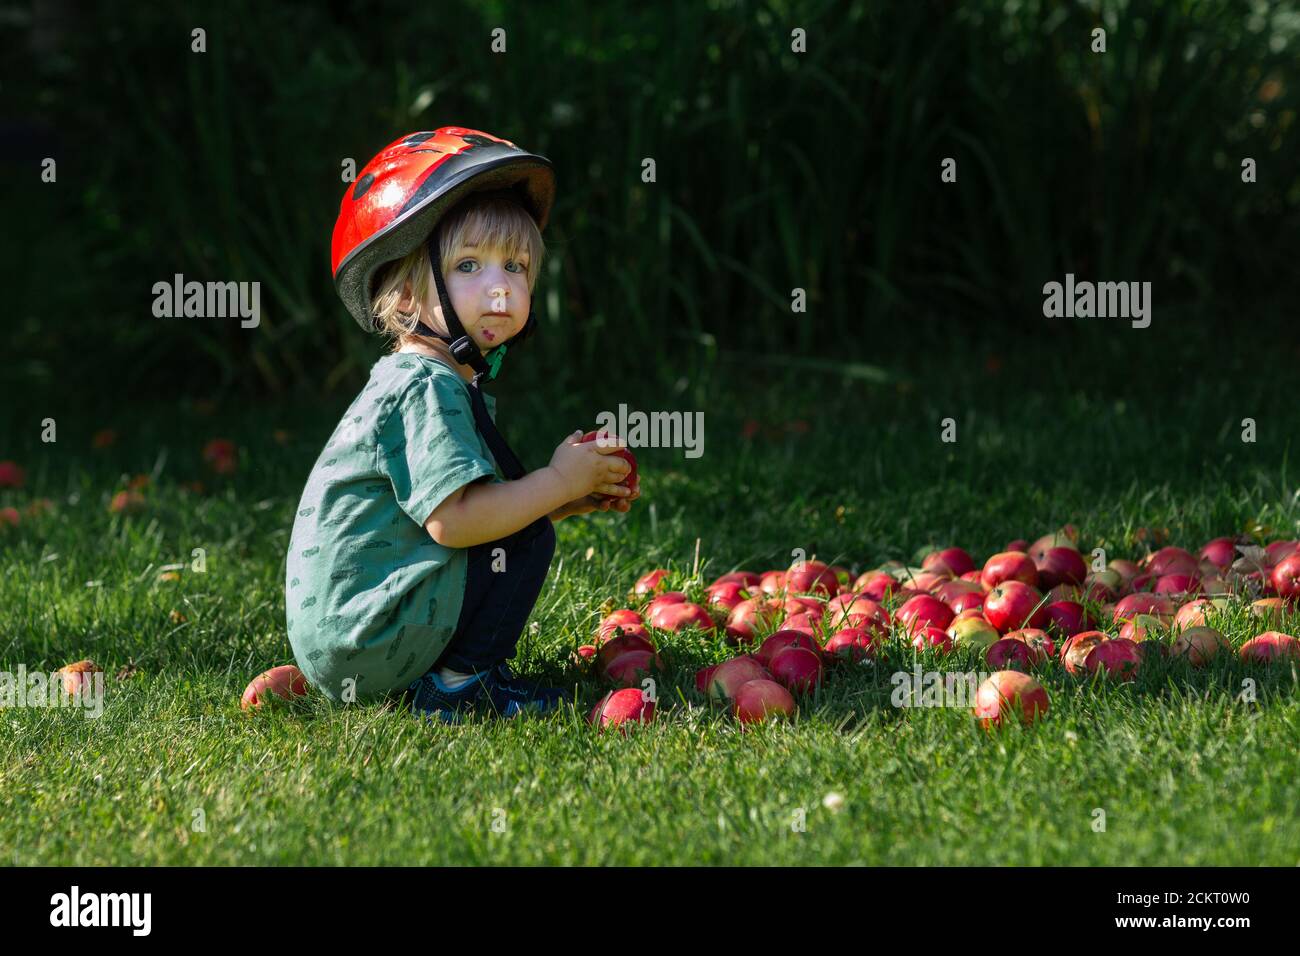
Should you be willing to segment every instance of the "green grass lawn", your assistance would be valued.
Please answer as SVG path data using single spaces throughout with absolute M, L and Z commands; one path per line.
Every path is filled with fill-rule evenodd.
M 284 633 L 283 562 L 295 506 L 311 464 L 351 397 L 196 414 L 186 406 L 117 409 L 103 420 L 69 412 L 56 447 L 25 440 L 25 423 L 2 453 L 28 468 L 27 488 L 0 492 L 0 507 L 48 496 L 56 509 L 0 536 L 0 669 L 50 670 L 88 656 L 114 674 L 130 663 L 135 674 L 108 683 L 104 714 L 92 720 L 72 709 L 12 708 L 0 715 L 0 860 L 20 864 L 713 864 L 1300 864 L 1300 825 L 1295 808 L 1300 706 L 1295 666 L 1249 667 L 1229 658 L 1199 672 L 1178 661 L 1150 666 L 1134 685 L 1083 685 L 1052 664 L 1042 672 L 1052 712 L 1035 726 L 986 736 L 965 709 L 890 707 L 890 672 L 914 668 L 913 652 L 893 646 L 879 664 L 834 669 L 818 698 L 804 701 L 797 721 L 745 732 L 693 692 L 693 670 L 733 651 L 697 633 L 665 641 L 658 722 L 627 737 L 594 734 L 583 720 L 602 689 L 567 666 L 568 652 L 588 639 L 603 607 L 621 606 L 635 577 L 660 564 L 689 577 L 699 539 L 700 576 L 788 566 L 792 548 L 863 570 L 941 542 L 963 545 L 980 561 L 1015 537 L 1033 538 L 1070 521 L 1112 557 L 1140 556 L 1138 528 L 1168 528 L 1171 541 L 1194 550 L 1211 537 L 1263 526 L 1270 539 L 1300 534 L 1300 504 L 1286 440 L 1294 431 L 1268 382 L 1226 376 L 1148 387 L 1098 365 L 986 366 L 982 357 L 930 371 L 918 366 L 850 379 L 802 368 L 780 382 L 773 367 L 734 368 L 665 397 L 623 386 L 608 405 L 706 410 L 705 455 L 693 461 L 668 448 L 641 451 L 643 497 L 632 513 L 562 521 L 557 558 L 517 666 L 574 682 L 580 709 L 545 719 L 430 727 L 383 706 L 334 708 L 319 698 L 249 717 L 238 708 L 244 684 L 263 668 L 292 660 Z M 502 420 L 526 463 L 540 467 L 560 438 L 608 404 L 522 393 L 502 399 Z M 203 474 L 198 450 L 209 437 L 232 437 L 241 447 L 240 471 L 227 479 Z M 137 473 L 153 474 L 142 513 L 110 515 L 111 494 Z M 921 660 L 925 669 L 988 670 L 972 653 Z M 1260 629 L 1233 609 L 1221 625 L 1236 646 Z M 111 425 L 120 432 L 113 448 L 91 449 L 90 434 Z M 1240 441 L 1240 419 L 1258 417 L 1259 441 Z M 940 419 L 957 420 L 958 442 L 940 443 Z M 193 548 L 206 549 L 206 573 L 187 569 Z M 159 582 L 160 567 L 185 563 L 178 582 Z M 1257 681 L 1256 702 L 1238 701 L 1244 677 Z M 201 477 L 204 495 L 180 488 Z M 1295 614 L 1280 629 L 1300 634 Z

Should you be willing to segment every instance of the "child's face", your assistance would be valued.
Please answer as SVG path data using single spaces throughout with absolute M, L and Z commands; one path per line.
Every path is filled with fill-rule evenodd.
M 520 251 L 516 259 L 499 252 L 486 252 L 474 246 L 462 246 L 454 249 L 450 267 L 443 276 L 449 298 L 466 332 L 484 352 L 503 344 L 522 330 L 529 314 L 530 300 L 527 271 L 529 264 L 527 250 Z M 430 280 L 426 308 L 446 327 L 435 284 Z

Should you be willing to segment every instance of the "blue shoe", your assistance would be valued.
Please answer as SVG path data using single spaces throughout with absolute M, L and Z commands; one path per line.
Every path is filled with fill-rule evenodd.
M 431 670 L 409 686 L 408 693 L 413 695 L 411 711 L 425 719 L 437 718 L 446 723 L 459 723 L 467 713 L 473 710 L 483 699 L 488 671 L 478 673 L 456 689 L 451 689 Z
M 568 696 L 562 688 L 542 686 L 536 679 L 513 676 L 506 662 L 502 661 L 489 670 L 482 678 L 484 689 L 484 706 L 489 707 L 502 717 L 513 718 L 525 712 L 532 714 L 546 714 L 556 709 Z

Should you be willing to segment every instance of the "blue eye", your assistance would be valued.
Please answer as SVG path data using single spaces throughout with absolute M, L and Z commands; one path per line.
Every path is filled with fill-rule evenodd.
M 457 271 L 466 272 L 460 267 L 475 262 L 475 260 L 471 258 L 467 258 L 458 263 L 456 267 Z M 508 260 L 507 265 L 516 265 L 522 273 L 527 271 L 527 266 L 515 260 Z

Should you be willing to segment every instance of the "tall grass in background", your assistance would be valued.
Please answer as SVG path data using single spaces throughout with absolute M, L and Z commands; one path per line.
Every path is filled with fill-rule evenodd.
M 977 330 L 1009 351 L 1019 335 L 1070 335 L 1121 352 L 1114 329 L 1077 325 L 1053 334 L 1041 317 L 1041 285 L 1070 271 L 1082 278 L 1154 282 L 1162 303 L 1179 303 L 1187 320 L 1137 341 L 1171 343 L 1229 313 L 1261 324 L 1293 311 L 1300 218 L 1296 5 L 1237 0 L 1156 4 L 1027 2 L 596 4 L 269 4 L 235 1 L 183 15 L 144 4 L 95 10 L 56 31 L 59 57 L 26 51 L 30 115 L 50 124 L 65 162 L 59 188 L 25 192 L 18 206 L 43 235 L 38 243 L 11 234 L 5 272 L 14 281 L 19 347 L 83 381 L 137 389 L 237 393 L 353 390 L 378 352 L 334 297 L 327 255 L 345 157 L 359 165 L 400 132 L 457 122 L 503 135 L 554 160 L 560 198 L 547 234 L 552 256 L 537 292 L 543 334 L 514 360 L 505 387 L 577 392 L 595 376 L 638 374 L 683 395 L 716 367 L 760 372 L 778 349 L 793 349 L 812 369 L 871 375 L 888 356 L 915 356 Z M 261 281 L 263 318 L 255 331 L 231 321 L 154 319 L 150 285 L 180 272 L 190 279 Z M 95 348 L 84 354 L 48 317 L 94 310 Z M 8 377 L 33 383 L 39 362 L 10 365 Z M 1258 160 L 1259 183 L 1240 183 L 1241 157 Z M 940 160 L 957 159 L 958 183 L 940 184 Z M 507 30 L 507 54 L 488 52 L 493 28 Z M 193 27 L 207 29 L 207 53 L 189 52 Z M 1106 54 L 1090 53 L 1091 29 L 1107 29 Z M 790 52 L 792 28 L 807 30 L 807 54 Z M 808 312 L 790 313 L 792 289 L 806 289 Z M 655 159 L 657 183 L 641 182 L 644 158 Z

